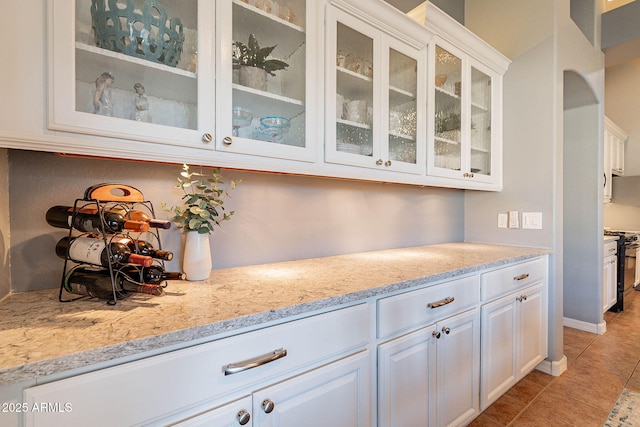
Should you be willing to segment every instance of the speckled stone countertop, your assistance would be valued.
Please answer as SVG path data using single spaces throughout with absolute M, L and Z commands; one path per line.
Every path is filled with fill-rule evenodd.
M 548 249 L 468 243 L 449 243 L 427 246 L 378 251 L 218 270 L 214 270 L 207 282 L 170 282 L 165 295 L 158 297 L 136 295 L 109 306 L 103 301 L 88 299 L 65 303 L 58 302 L 58 289 L 35 291 L 12 294 L 0 302 L 0 385 L 15 383 L 111 360 L 188 342 L 251 327 L 256 328 L 265 323 L 358 301 L 392 292 L 550 253 Z

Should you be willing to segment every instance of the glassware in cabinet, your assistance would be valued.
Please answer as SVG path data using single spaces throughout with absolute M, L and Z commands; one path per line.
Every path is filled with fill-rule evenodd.
M 220 150 L 272 157 L 306 160 L 313 156 L 313 140 L 309 138 L 308 121 L 309 115 L 307 77 L 311 72 L 307 49 L 309 33 L 307 26 L 307 8 L 305 0 L 234 0 L 230 2 L 219 2 L 219 15 L 231 17 L 221 22 L 220 42 L 223 55 L 220 59 L 220 84 L 218 106 L 221 112 L 218 122 L 220 131 L 217 146 Z M 244 120 L 237 118 L 244 115 Z
M 413 43 L 407 38 L 397 38 L 383 27 L 379 28 L 337 8 L 329 7 L 327 25 L 326 69 L 327 79 L 325 113 L 326 145 L 325 155 L 328 162 L 397 172 L 424 173 L 424 135 L 418 124 L 424 123 L 426 104 L 423 100 L 427 89 L 419 79 L 424 79 L 426 56 L 424 46 L 419 43 Z
M 471 113 L 470 136 L 471 164 L 470 169 L 472 173 L 483 175 L 491 175 L 491 150 L 492 144 L 491 123 L 492 119 L 491 90 L 491 77 L 474 67 L 471 67 Z
M 215 22 L 213 7 L 209 2 L 198 0 L 164 0 L 154 3 L 137 0 L 129 0 L 116 3 L 104 0 L 66 2 L 58 0 L 50 0 L 47 9 L 50 33 L 50 85 L 49 128 L 126 139 L 201 147 L 203 134 L 213 132 L 214 115 L 213 111 L 214 89 L 213 50 L 211 29 L 200 30 L 200 22 Z
M 435 121 L 434 128 L 434 154 L 433 163 L 434 167 L 458 171 L 462 168 L 461 122 L 462 116 L 462 59 L 436 44 L 435 51 L 435 80 L 434 117 Z

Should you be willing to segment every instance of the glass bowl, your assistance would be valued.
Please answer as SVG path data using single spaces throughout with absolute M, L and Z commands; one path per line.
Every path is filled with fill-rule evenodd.
M 284 133 L 288 131 L 290 127 L 290 120 L 286 118 L 278 116 L 268 116 L 260 119 L 260 127 L 263 132 L 270 133 L 275 132 L 280 133 Z
M 253 118 L 253 114 L 251 110 L 236 106 L 232 110 L 232 123 L 234 127 L 244 127 L 250 125 Z
M 283 139 L 283 135 L 288 132 L 290 125 L 290 120 L 279 116 L 268 116 L 260 119 L 260 126 L 256 130 L 259 139 L 266 140 L 273 142 L 281 143 Z

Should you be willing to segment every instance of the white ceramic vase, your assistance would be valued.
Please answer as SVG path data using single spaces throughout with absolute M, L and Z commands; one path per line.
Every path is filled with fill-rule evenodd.
M 205 233 L 201 234 L 195 231 L 186 232 L 185 244 L 183 258 L 183 270 L 186 275 L 186 279 L 190 281 L 207 280 L 212 270 L 212 262 L 210 245 L 209 240 L 209 234 Z

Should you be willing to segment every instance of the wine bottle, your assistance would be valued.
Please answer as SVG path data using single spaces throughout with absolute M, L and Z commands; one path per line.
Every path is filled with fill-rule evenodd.
M 72 238 L 67 237 L 61 239 L 57 244 L 55 249 L 58 256 L 64 259 L 68 257 L 72 260 L 78 262 L 84 262 L 96 265 L 100 265 L 107 267 L 111 264 L 122 264 L 129 263 L 142 265 L 147 267 L 153 264 L 153 258 L 147 256 L 131 253 L 127 245 L 116 242 L 108 242 L 111 254 L 110 258 L 104 239 L 95 237 L 83 236 Z
M 140 268 L 135 266 L 124 266 L 118 269 L 118 272 L 123 274 L 133 281 L 146 283 L 147 284 L 158 284 L 166 280 L 186 280 L 186 275 L 182 272 L 166 272 L 161 266 L 153 265 L 152 266 Z
M 65 277 L 64 287 L 67 292 L 105 299 L 112 299 L 114 294 L 114 284 L 115 286 L 115 294 L 118 298 L 124 296 L 123 292 L 130 292 L 150 294 L 158 296 L 164 294 L 164 289 L 157 285 L 141 284 L 129 281 L 125 276 L 116 273 L 114 282 L 112 283 L 109 270 L 105 269 L 98 269 L 88 266 L 80 265 L 69 271 Z
M 171 229 L 171 221 L 153 218 L 148 215 L 143 211 L 139 210 L 126 210 L 121 208 L 117 208 L 112 210 L 113 211 L 119 213 L 127 219 L 135 221 L 140 221 L 148 223 L 150 227 L 166 229 Z
M 146 241 L 123 236 L 117 236 L 111 240 L 117 242 L 122 243 L 128 246 L 131 252 L 136 253 L 158 259 L 169 261 L 173 259 L 173 253 L 169 251 L 165 251 L 152 248 L 154 247 L 150 243 Z
M 53 206 L 47 212 L 45 216 L 47 223 L 52 226 L 60 228 L 74 228 L 80 231 L 87 232 L 93 232 L 97 230 L 101 232 L 110 233 L 117 233 L 125 229 L 140 232 L 144 232 L 149 230 L 149 224 L 143 221 L 126 220 L 122 215 L 115 212 L 108 211 L 104 211 L 102 215 L 98 212 L 91 212 L 91 209 L 78 209 L 75 213 L 73 207 L 67 206 Z M 104 231 L 103 228 L 103 219 L 104 221 Z
M 114 299 L 114 293 L 117 298 L 124 295 L 116 289 L 115 293 L 110 275 L 108 270 L 97 270 L 81 265 L 72 269 L 66 274 L 63 285 L 65 290 L 70 293 L 103 299 Z
M 156 296 L 160 296 L 164 294 L 164 290 L 161 286 L 154 284 L 137 284 L 123 280 L 122 280 L 120 284 L 125 291 L 129 292 L 150 294 Z

